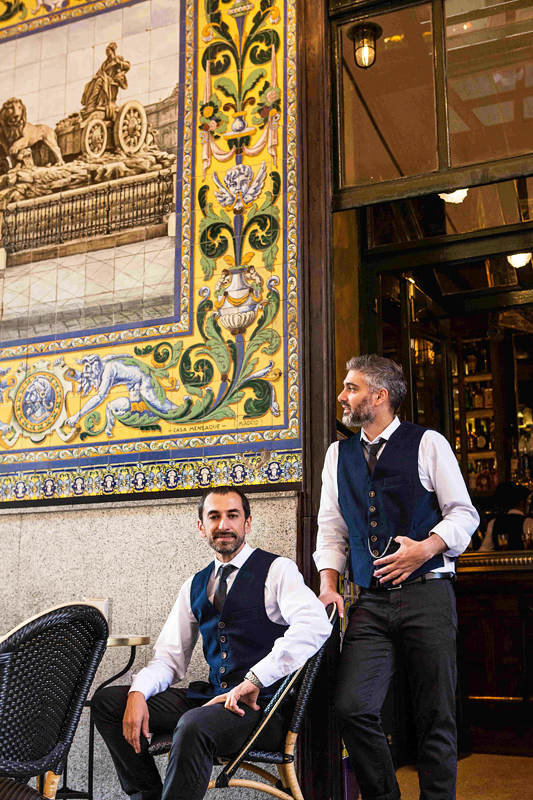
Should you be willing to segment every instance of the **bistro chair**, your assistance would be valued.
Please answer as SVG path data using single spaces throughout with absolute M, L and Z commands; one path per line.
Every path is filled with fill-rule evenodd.
M 282 800 L 304 800 L 298 781 L 294 765 L 294 751 L 309 697 L 324 654 L 326 642 L 316 654 L 312 657 L 297 671 L 286 677 L 279 689 L 266 706 L 256 727 L 238 754 L 219 760 L 225 765 L 215 780 L 210 781 L 208 789 L 235 787 L 251 788 L 264 792 Z M 262 751 L 253 749 L 253 745 L 259 735 L 268 725 L 270 720 L 283 701 L 288 699 L 292 700 L 287 706 L 287 717 L 290 721 L 283 748 L 278 751 Z M 173 734 L 153 735 L 148 752 L 154 756 L 170 752 Z M 233 777 L 239 768 L 252 772 L 268 782 L 264 783 L 255 780 Z M 261 767 L 257 764 L 267 764 L 276 765 L 279 773 L 279 778 Z M 329 620 L 333 624 L 337 615 L 337 610 L 328 606 Z
M 106 648 L 108 628 L 105 618 L 98 609 L 85 603 L 71 603 L 60 605 L 33 617 L 15 628 L 0 640 L 0 800 L 42 800 L 43 796 L 53 800 L 90 686 Z M 47 773 L 42 794 L 26 785 L 29 779 Z

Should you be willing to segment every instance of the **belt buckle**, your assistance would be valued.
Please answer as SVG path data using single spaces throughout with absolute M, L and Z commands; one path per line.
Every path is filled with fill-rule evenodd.
M 392 585 L 389 589 L 388 587 L 388 591 L 392 591 L 401 589 L 403 585 L 401 582 L 401 584 L 393 586 Z

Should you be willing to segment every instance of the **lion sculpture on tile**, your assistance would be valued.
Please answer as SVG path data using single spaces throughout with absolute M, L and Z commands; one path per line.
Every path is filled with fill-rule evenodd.
M 28 155 L 28 151 L 39 142 L 43 142 L 52 153 L 58 164 L 65 164 L 54 131 L 49 127 L 43 124 L 35 125 L 27 121 L 27 113 L 25 105 L 20 99 L 10 98 L 4 102 L 0 110 L 0 143 L 6 156 L 9 160 L 12 169 L 20 167 Z

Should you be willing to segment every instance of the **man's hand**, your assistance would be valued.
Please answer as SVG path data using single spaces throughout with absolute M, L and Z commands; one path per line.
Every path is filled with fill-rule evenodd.
M 392 580 L 394 585 L 402 583 L 416 570 L 432 557 L 448 549 L 447 545 L 438 534 L 432 534 L 426 539 L 419 542 L 403 536 L 397 536 L 394 541 L 400 543 L 400 548 L 393 554 L 377 559 L 374 563 L 375 567 L 374 576 L 379 579 L 381 583 L 387 582 Z
M 210 705 L 224 702 L 225 708 L 240 716 L 244 716 L 245 711 L 238 706 L 239 701 L 244 703 L 254 710 L 260 710 L 260 706 L 256 702 L 260 691 L 258 687 L 250 681 L 246 679 L 229 692 L 218 696 L 203 705 Z
M 339 574 L 335 569 L 328 568 L 320 571 L 320 592 L 319 599 L 326 607 L 333 602 L 337 607 L 339 617 L 343 619 L 344 613 L 344 599 L 337 591 Z
M 123 719 L 123 734 L 127 741 L 134 749 L 136 753 L 141 753 L 140 740 L 140 732 L 147 738 L 149 737 L 149 710 L 144 696 L 141 692 L 135 691 L 129 693 L 125 713 Z

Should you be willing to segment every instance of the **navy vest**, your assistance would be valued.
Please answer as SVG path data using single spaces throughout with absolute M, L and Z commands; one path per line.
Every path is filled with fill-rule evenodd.
M 191 587 L 191 609 L 197 620 L 203 641 L 203 652 L 210 669 L 209 682 L 194 682 L 189 685 L 188 697 L 207 699 L 223 693 L 242 682 L 248 670 L 270 653 L 277 638 L 283 636 L 288 626 L 273 623 L 266 613 L 264 599 L 265 583 L 270 566 L 278 556 L 257 548 L 239 570 L 227 595 L 220 615 L 207 596 L 207 586 L 214 567 L 212 563 L 194 576 Z M 281 680 L 261 690 L 258 697 L 268 699 L 275 693 Z
M 363 451 L 360 434 L 339 442 L 338 469 L 337 473 L 339 506 L 349 532 L 351 573 L 353 582 L 365 588 L 369 588 L 374 569 L 374 560 L 394 551 L 399 546 L 393 540 L 397 535 L 406 536 L 418 541 L 425 539 L 442 517 L 436 494 L 425 489 L 420 481 L 418 471 L 418 454 L 420 442 L 426 428 L 404 421 L 393 433 L 382 451 L 371 476 Z M 413 578 L 444 565 L 443 555 L 439 554 L 430 559 L 409 577 Z

